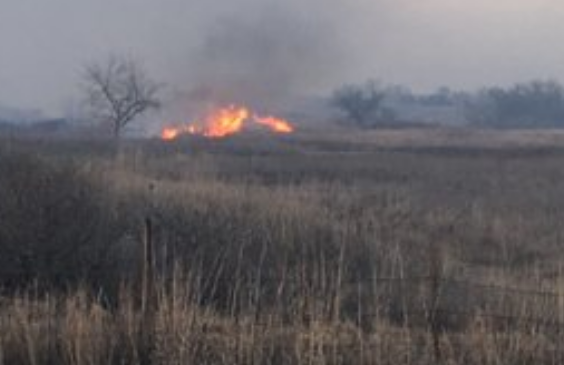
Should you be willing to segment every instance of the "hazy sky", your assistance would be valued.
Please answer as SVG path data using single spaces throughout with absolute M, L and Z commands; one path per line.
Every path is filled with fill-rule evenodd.
M 168 91 L 189 90 L 211 80 L 216 84 L 223 79 L 234 85 L 247 85 L 261 94 L 260 83 L 285 83 L 282 88 L 267 88 L 274 95 L 278 92 L 322 92 L 342 83 L 377 78 L 387 82 L 406 84 L 420 90 L 446 85 L 456 88 L 475 88 L 490 84 L 504 84 L 536 78 L 564 79 L 564 47 L 561 42 L 564 35 L 564 1 L 557 0 L 222 0 L 0 0 L 0 105 L 24 108 L 40 108 L 53 115 L 59 114 L 72 102 L 80 99 L 79 86 L 81 70 L 85 63 L 105 58 L 109 53 L 121 53 L 140 59 L 153 77 L 165 83 Z M 252 81 L 254 69 L 259 76 Z

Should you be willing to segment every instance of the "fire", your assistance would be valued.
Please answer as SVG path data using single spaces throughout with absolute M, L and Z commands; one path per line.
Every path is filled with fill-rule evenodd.
M 183 134 L 201 135 L 211 138 L 220 138 L 237 133 L 244 129 L 246 125 L 245 123 L 249 122 L 268 127 L 272 131 L 276 133 L 292 133 L 295 129 L 288 121 L 271 116 L 263 117 L 253 114 L 251 118 L 251 111 L 245 107 L 231 105 L 227 107 L 218 109 L 213 111 L 205 117 L 203 121 L 196 121 L 187 125 L 183 125 L 175 127 L 169 126 L 164 128 L 161 132 L 161 138 L 164 140 L 172 140 Z
M 249 117 L 249 112 L 247 108 L 241 107 L 230 106 L 224 109 L 220 109 L 207 117 L 201 134 L 207 137 L 216 138 L 224 137 L 241 131 L 244 125 L 244 121 Z
M 172 127 L 167 127 L 163 129 L 161 133 L 161 138 L 164 140 L 172 140 L 176 138 L 181 132 L 182 131 L 178 128 Z
M 288 121 L 270 116 L 264 117 L 255 116 L 254 121 L 259 124 L 264 125 L 268 127 L 273 131 L 279 133 L 292 133 L 294 130 L 294 128 Z

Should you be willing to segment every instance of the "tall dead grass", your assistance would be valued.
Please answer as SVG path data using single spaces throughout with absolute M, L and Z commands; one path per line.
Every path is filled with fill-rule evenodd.
M 105 308 L 96 298 L 81 291 L 57 297 L 35 298 L 29 295 L 7 300 L 0 311 L 0 364 L 52 364 L 87 365 L 136 363 L 167 364 L 214 363 L 223 364 L 342 364 L 346 363 L 373 364 L 436 364 L 432 335 L 424 328 L 398 326 L 381 317 L 371 318 L 372 331 L 365 331 L 350 320 L 318 318 L 299 323 L 290 323 L 276 312 L 263 312 L 256 318 L 250 309 L 237 317 L 198 305 L 183 279 L 175 279 L 175 283 L 167 288 L 161 287 L 150 344 L 141 340 L 142 316 L 135 304 L 136 293 L 123 287 L 120 302 L 115 308 Z M 447 364 L 560 364 L 563 356 L 560 337 L 539 330 L 525 331 L 519 328 L 502 330 L 495 330 L 477 316 L 463 331 L 448 331 L 440 334 L 441 362 Z M 295 316 L 312 314 L 296 312 Z
M 94 226 L 107 231 L 95 237 L 115 237 L 103 252 L 108 258 L 77 283 L 53 291 L 26 289 L 9 293 L 0 301 L 0 364 L 201 364 L 437 364 L 437 343 L 442 364 L 559 364 L 564 360 L 559 329 L 539 322 L 564 319 L 561 246 L 564 194 L 560 181 L 564 176 L 564 157 L 559 150 L 528 151 L 465 149 L 392 150 L 356 149 L 354 141 L 347 141 L 348 151 L 330 151 L 321 144 L 299 141 L 297 150 L 289 143 L 279 150 L 262 143 L 259 154 L 248 142 L 234 141 L 197 150 L 192 146 L 150 146 L 121 153 L 116 158 L 79 152 L 77 173 L 103 190 L 103 223 Z M 155 224 L 156 309 L 149 323 L 139 304 L 139 262 L 141 257 L 142 221 L 149 216 Z M 441 256 L 440 286 L 432 289 L 423 278 L 433 270 L 429 252 L 438 248 Z M 45 158 L 54 163 L 69 157 L 52 146 Z M 438 301 L 446 313 L 432 313 L 440 323 L 429 323 L 428 316 Z M 557 296 L 529 295 L 534 290 L 553 292 Z M 470 280 L 484 284 L 476 288 L 458 283 Z M 512 293 L 502 288 L 518 288 Z

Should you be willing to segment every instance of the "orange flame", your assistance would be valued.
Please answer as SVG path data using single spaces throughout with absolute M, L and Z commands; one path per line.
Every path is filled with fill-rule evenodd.
M 262 117 L 255 115 L 251 118 L 251 114 L 248 108 L 231 105 L 214 111 L 207 116 L 203 123 L 197 121 L 191 124 L 174 127 L 170 126 L 164 128 L 161 132 L 161 138 L 164 140 L 171 140 L 175 139 L 182 134 L 188 134 L 201 135 L 211 138 L 220 138 L 240 132 L 245 126 L 246 121 L 253 122 L 267 127 L 272 131 L 276 133 L 292 133 L 295 129 L 288 121 L 270 116 Z
M 294 128 L 288 121 L 270 116 L 265 117 L 253 116 L 256 123 L 267 126 L 269 128 L 273 131 L 279 133 L 292 133 L 294 130 Z
M 216 138 L 224 137 L 238 132 L 242 130 L 245 121 L 249 116 L 249 112 L 247 108 L 241 107 L 230 106 L 224 109 L 220 109 L 207 117 L 202 134 L 207 137 Z
M 167 127 L 163 129 L 161 133 L 161 138 L 164 140 L 172 140 L 176 138 L 182 132 L 179 128 L 171 127 Z

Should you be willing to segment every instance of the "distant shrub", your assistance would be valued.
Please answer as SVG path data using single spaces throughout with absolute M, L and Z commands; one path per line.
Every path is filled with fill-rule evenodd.
M 564 126 L 564 87 L 555 81 L 533 81 L 528 83 L 521 83 L 509 88 L 494 87 L 483 90 L 468 100 L 465 110 L 468 120 L 472 123 L 477 125 L 501 127 L 557 127 Z
M 339 88 L 334 91 L 331 100 L 331 104 L 342 111 L 348 119 L 348 121 L 360 127 L 369 128 L 375 127 L 384 122 L 388 122 L 395 117 L 393 111 L 384 105 L 384 100 L 387 92 L 374 81 L 369 81 L 360 85 L 345 85 Z

